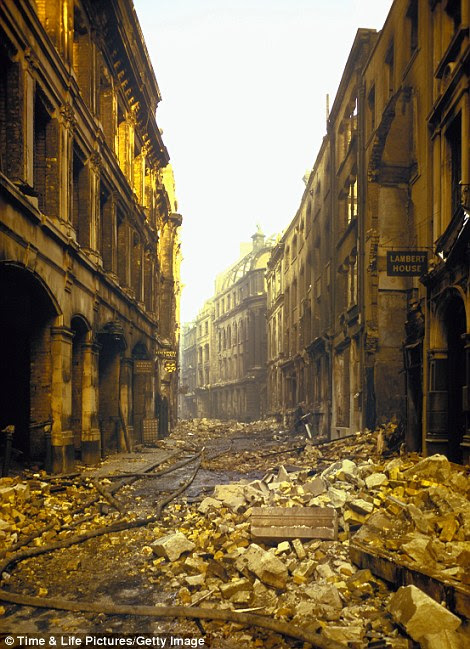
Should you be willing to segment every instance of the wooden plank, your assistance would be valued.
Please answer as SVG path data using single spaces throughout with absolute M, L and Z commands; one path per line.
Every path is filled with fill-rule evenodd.
M 298 538 L 305 540 L 315 539 L 336 540 L 338 527 L 336 510 L 332 508 L 310 507 L 294 507 L 290 508 L 276 507 L 256 507 L 252 509 L 251 520 L 251 536 L 253 540 L 264 542 L 276 542 Z
M 444 601 L 449 610 L 468 619 L 470 618 L 470 588 L 460 582 L 452 582 L 424 568 L 416 569 L 376 548 L 371 548 L 358 541 L 352 541 L 349 549 L 351 560 L 361 568 L 369 568 L 373 574 L 394 585 L 397 589 L 401 586 L 414 585 L 419 588 L 439 603 Z

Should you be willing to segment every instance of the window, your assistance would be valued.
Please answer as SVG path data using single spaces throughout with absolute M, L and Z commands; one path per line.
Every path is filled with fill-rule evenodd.
M 462 144 L 461 113 L 453 121 L 446 133 L 446 138 L 448 146 L 448 162 L 450 169 L 450 190 L 451 218 L 455 214 L 461 203 L 461 185 L 460 185 L 462 174 Z
M 349 184 L 347 202 L 347 224 L 351 223 L 357 216 L 357 177 L 353 176 L 350 180 Z
M 447 0 L 447 4 L 445 6 L 445 10 L 448 15 L 452 19 L 454 27 L 454 31 L 457 30 L 461 23 L 461 0 Z
M 417 50 L 418 46 L 418 28 L 419 24 L 418 19 L 418 0 L 411 0 L 406 14 L 409 22 L 410 36 L 410 56 Z
M 386 53 L 385 60 L 385 92 L 386 98 L 390 97 L 394 91 L 394 44 L 392 40 Z
M 373 85 L 370 90 L 367 97 L 368 111 L 369 121 L 370 133 L 372 133 L 375 129 L 375 85 Z
M 73 151 L 72 176 L 72 224 L 76 232 L 77 242 L 81 245 L 85 246 L 89 245 L 89 237 L 87 236 L 89 219 L 89 198 L 87 198 L 88 190 L 88 171 L 84 163 L 84 156 L 82 152 L 75 147 Z
M 58 137 L 57 120 L 51 118 L 51 109 L 48 108 L 46 98 L 38 88 L 35 95 L 34 110 L 34 140 L 33 159 L 34 187 L 38 194 L 38 204 L 41 211 L 50 216 L 58 216 L 58 209 L 59 177 L 58 170 Z
M 88 29 L 84 16 L 76 4 L 74 10 L 74 27 L 73 50 L 73 67 L 80 89 L 81 98 L 91 107 L 92 90 L 91 85 L 91 75 L 93 66 L 92 53 L 92 46 Z

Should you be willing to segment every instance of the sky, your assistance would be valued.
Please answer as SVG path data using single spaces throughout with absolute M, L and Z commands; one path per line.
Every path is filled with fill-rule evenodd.
M 181 278 L 183 285 L 181 304 L 181 322 L 188 322 L 194 318 L 206 299 L 213 295 L 215 276 L 238 259 L 241 242 L 249 241 L 259 225 L 267 236 L 283 232 L 295 215 L 304 190 L 303 175 L 312 168 L 326 129 L 326 95 L 331 106 L 358 27 L 381 29 L 393 0 L 133 0 L 162 96 L 156 115 L 175 175 L 178 210 L 183 216 Z

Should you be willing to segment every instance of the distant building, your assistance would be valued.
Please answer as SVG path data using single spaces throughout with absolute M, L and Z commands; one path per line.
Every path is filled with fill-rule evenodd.
M 160 93 L 131 0 L 49 0 L 45 2 L 19 0 L 0 4 L 0 288 L 2 308 L 0 323 L 0 353 L 2 360 L 2 388 L 0 392 L 0 427 L 15 425 L 13 444 L 27 461 L 44 462 L 51 456 L 54 470 L 66 471 L 78 456 L 84 462 L 96 462 L 101 455 L 168 432 L 168 427 L 175 418 L 178 333 L 179 268 L 178 215 L 169 157 L 154 117 Z
M 196 319 L 197 372 L 196 385 L 196 412 L 199 417 L 210 417 L 212 414 L 211 399 L 211 386 L 216 374 L 215 359 L 214 314 L 214 302 L 212 298 L 205 302 Z
M 197 356 L 196 333 L 196 324 L 192 323 L 188 323 L 183 326 L 180 345 L 181 360 L 180 375 L 180 390 L 179 417 L 183 419 L 190 419 L 197 416 L 196 390 L 197 384 Z
M 251 245 L 243 245 L 240 258 L 227 270 L 219 274 L 216 279 L 214 296 L 204 304 L 195 321 L 197 354 L 196 416 L 225 419 L 256 420 L 266 413 L 266 293 L 265 272 L 273 241 L 266 241 L 264 235 L 259 231 L 253 235 Z M 183 367 L 187 367 L 190 350 L 189 345 L 184 347 Z M 188 413 L 191 396 L 183 395 Z

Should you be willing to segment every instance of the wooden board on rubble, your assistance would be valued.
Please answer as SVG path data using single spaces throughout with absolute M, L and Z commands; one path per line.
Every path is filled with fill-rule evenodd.
M 360 542 L 352 540 L 349 549 L 350 557 L 353 562 L 361 568 L 368 568 L 375 575 L 394 585 L 397 590 L 401 586 L 414 585 L 438 602 L 445 602 L 448 609 L 458 615 L 470 618 L 470 587 L 459 582 L 453 582 L 429 571 L 424 568 L 419 569 L 413 568 L 380 550 L 364 545 Z
M 278 542 L 286 540 L 292 540 L 298 538 L 302 540 L 316 539 L 333 540 L 337 539 L 338 524 L 336 510 L 328 507 L 294 507 L 290 508 L 280 507 L 254 507 L 251 516 L 251 536 L 254 541 L 267 542 Z

